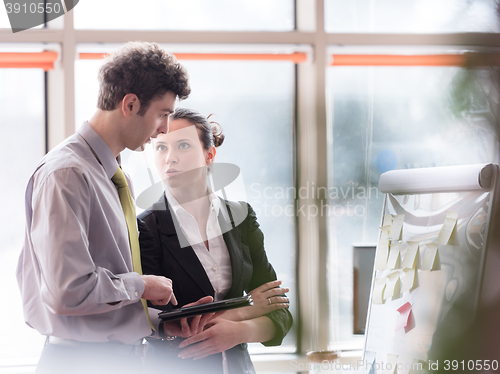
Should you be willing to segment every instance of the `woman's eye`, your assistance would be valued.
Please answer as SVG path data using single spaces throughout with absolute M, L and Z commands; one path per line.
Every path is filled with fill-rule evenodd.
M 190 145 L 188 144 L 189 143 L 183 142 L 179 144 L 179 149 L 186 149 L 190 147 Z
M 167 150 L 167 147 L 163 145 L 157 145 L 156 150 L 157 151 L 163 151 Z

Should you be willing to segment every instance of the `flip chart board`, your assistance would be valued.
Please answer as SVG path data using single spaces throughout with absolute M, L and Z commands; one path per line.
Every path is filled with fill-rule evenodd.
M 379 183 L 379 190 L 386 194 L 376 255 L 365 336 L 364 362 L 375 363 L 379 370 L 370 370 L 376 372 L 405 374 L 415 372 L 413 363 L 422 363 L 423 368 L 428 367 L 429 352 L 442 323 L 455 304 L 460 300 L 472 303 L 473 308 L 478 305 L 488 243 L 488 236 L 495 191 L 497 187 L 498 166 L 493 164 L 473 165 L 392 171 L 382 174 Z M 397 371 L 388 370 L 387 363 L 399 363 Z

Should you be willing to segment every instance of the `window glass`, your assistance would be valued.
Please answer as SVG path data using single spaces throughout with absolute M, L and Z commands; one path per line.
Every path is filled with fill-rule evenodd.
M 140 2 L 132 0 L 123 0 L 119 2 L 95 0 L 81 1 L 75 9 L 75 27 L 79 29 L 120 29 L 143 30 L 208 30 L 289 31 L 294 28 L 294 2 L 290 0 L 185 0 L 181 1 L 169 0 L 144 0 Z
M 499 32 L 497 5 L 495 0 L 442 0 L 438 1 L 426 0 L 403 1 L 397 0 L 352 0 L 348 1 L 340 0 L 325 0 L 325 27 L 327 32 L 339 32 L 362 33 L 372 32 L 377 33 L 440 33 L 463 32 Z
M 290 62 L 244 61 L 181 61 L 189 73 L 192 93 L 188 99 L 177 104 L 177 106 L 195 109 L 206 115 L 213 113 L 213 119 L 220 124 L 226 137 L 223 144 L 217 151 L 216 162 L 235 164 L 241 169 L 240 177 L 226 190 L 229 200 L 246 200 L 253 206 L 265 237 L 266 251 L 270 261 L 285 286 L 295 290 L 295 235 L 293 205 L 293 138 L 294 63 Z M 96 77 L 100 61 L 82 60 L 76 62 L 76 116 L 78 125 L 95 111 L 97 91 Z M 150 164 L 153 181 L 160 181 L 148 154 L 126 151 L 122 153 L 124 169 L 132 176 L 136 197 L 151 185 L 151 178 L 147 168 Z M 291 331 L 277 350 L 295 351 L 295 332 Z M 297 305 L 293 290 L 290 294 L 291 312 L 295 313 Z M 255 345 L 253 351 L 259 351 L 261 346 Z
M 353 277 L 353 247 L 376 246 L 382 211 L 383 194 L 378 191 L 378 181 L 381 174 L 390 170 L 494 162 L 498 162 L 497 146 L 494 128 L 496 116 L 497 85 L 495 73 L 488 70 L 469 70 L 452 67 L 329 67 L 328 80 L 331 137 L 329 161 L 329 254 L 329 279 L 332 328 L 332 344 L 362 338 L 353 334 L 353 284 L 357 284 Z
M 0 204 L 2 211 L 0 218 L 0 227 L 2 227 L 2 248 L 0 252 L 0 282 L 2 289 L 3 306 L 0 318 L 0 365 L 21 359 L 25 362 L 36 361 L 44 344 L 44 337 L 24 323 L 22 304 L 15 273 L 18 259 L 24 240 L 25 219 L 24 200 L 25 191 L 28 180 L 45 151 L 44 97 L 44 72 L 40 69 L 0 69 L 0 100 L 3 104 L 0 131 L 2 141 L 2 161 L 0 165 Z

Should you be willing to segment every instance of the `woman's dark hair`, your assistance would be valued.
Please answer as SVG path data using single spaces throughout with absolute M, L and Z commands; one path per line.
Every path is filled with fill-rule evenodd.
M 205 150 L 208 150 L 212 146 L 219 147 L 223 142 L 225 138 L 224 134 L 222 132 L 222 127 L 216 122 L 208 120 L 212 115 L 212 114 L 207 117 L 194 110 L 185 108 L 177 108 L 174 113 L 170 115 L 170 120 L 184 119 L 195 125 L 198 130 L 200 130 L 199 136 Z

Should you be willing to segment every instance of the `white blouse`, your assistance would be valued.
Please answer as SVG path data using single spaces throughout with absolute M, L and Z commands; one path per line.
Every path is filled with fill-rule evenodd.
M 232 273 L 229 253 L 223 238 L 221 229 L 219 224 L 218 217 L 221 202 L 219 198 L 213 193 L 203 199 L 208 198 L 211 206 L 206 228 L 206 233 L 209 244 L 209 250 L 207 250 L 201 235 L 196 219 L 181 206 L 166 187 L 165 195 L 180 226 L 183 232 L 205 270 L 215 292 L 214 297 L 214 301 L 222 301 L 230 289 L 232 284 Z M 222 351 L 223 369 L 223 374 L 229 374 L 229 371 L 226 353 Z
M 195 218 L 182 207 L 166 188 L 165 194 L 175 216 L 185 236 L 201 263 L 210 281 L 215 292 L 214 301 L 223 300 L 231 288 L 232 282 L 232 273 L 229 253 L 223 238 L 218 218 L 221 202 L 217 196 L 213 193 L 203 199 L 208 198 L 210 202 L 211 206 L 206 228 L 206 233 L 209 244 L 209 251 L 205 246 Z

